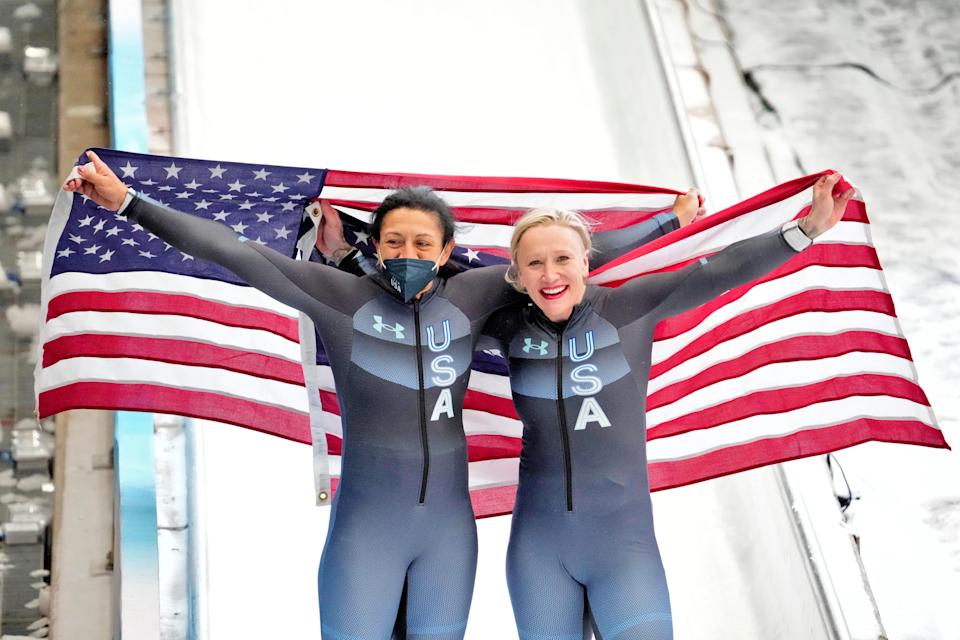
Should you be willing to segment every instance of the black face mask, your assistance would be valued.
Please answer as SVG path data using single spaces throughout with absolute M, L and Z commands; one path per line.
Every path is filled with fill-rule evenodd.
M 412 258 L 395 258 L 385 260 L 381 259 L 380 265 L 387 278 L 390 285 L 399 295 L 405 303 L 409 303 L 434 278 L 439 268 L 439 261 L 434 261 Z

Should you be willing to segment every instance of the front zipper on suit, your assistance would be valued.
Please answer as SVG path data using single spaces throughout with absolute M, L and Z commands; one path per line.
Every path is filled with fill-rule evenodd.
M 563 397 L 563 376 L 562 358 L 563 336 L 562 330 L 557 337 L 556 371 L 557 375 L 557 400 L 558 422 L 564 458 L 564 473 L 566 497 L 566 507 L 568 512 L 573 512 L 572 479 L 572 470 L 571 457 L 566 415 Z
M 423 362 L 421 336 L 420 313 L 420 301 L 414 301 L 417 366 L 418 379 L 420 434 L 423 461 L 419 503 L 424 504 L 429 470 L 429 448 L 427 428 L 425 413 L 425 398 Z

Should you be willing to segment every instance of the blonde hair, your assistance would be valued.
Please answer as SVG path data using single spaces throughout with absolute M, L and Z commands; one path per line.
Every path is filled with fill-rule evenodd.
M 518 291 L 526 292 L 519 282 L 518 275 L 517 257 L 519 244 L 524 234 L 532 228 L 540 226 L 557 225 L 572 229 L 580 238 L 587 253 L 592 253 L 592 244 L 590 227 L 592 223 L 581 214 L 571 210 L 539 208 L 528 211 L 515 223 L 510 245 L 511 253 L 511 264 L 505 275 L 505 280 Z

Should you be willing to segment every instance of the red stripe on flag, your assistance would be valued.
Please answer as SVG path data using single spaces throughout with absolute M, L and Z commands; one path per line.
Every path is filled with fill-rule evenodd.
M 624 228 L 646 220 L 661 212 L 671 211 L 670 207 L 654 210 L 643 210 L 624 208 L 596 209 L 584 209 L 579 212 L 596 224 L 590 230 L 597 232 Z M 518 219 L 528 212 L 531 208 L 499 207 L 481 207 L 462 206 L 450 208 L 455 218 L 460 222 L 476 224 L 514 225 Z M 329 199 L 329 203 L 335 207 L 346 207 L 371 213 L 379 206 L 378 202 L 337 199 Z M 315 202 L 324 198 L 314 198 Z
M 339 417 L 341 413 L 336 392 L 320 389 L 319 394 L 322 410 L 326 412 L 330 413 Z
M 534 193 L 542 192 L 551 193 L 662 193 L 680 195 L 679 191 L 657 187 L 611 182 L 547 178 L 451 176 L 424 174 L 394 173 L 367 173 L 346 171 L 328 170 L 325 177 L 324 186 L 389 189 L 426 185 L 438 190 L 471 192 Z
M 487 412 L 504 417 L 519 420 L 512 400 L 472 389 L 468 389 L 464 401 L 464 409 L 468 409 Z
M 773 303 L 764 307 L 745 312 L 717 326 L 695 339 L 672 355 L 652 366 L 650 372 L 650 379 L 654 379 L 694 357 L 704 353 L 718 345 L 736 338 L 775 321 L 808 312 L 868 311 L 892 314 L 892 303 L 888 294 L 869 291 L 847 292 L 837 292 L 821 290 L 810 290 Z
M 60 337 L 45 344 L 43 348 L 43 366 L 47 367 L 65 359 L 77 357 L 132 358 L 177 364 L 211 367 L 299 385 L 304 385 L 303 372 L 301 363 L 243 350 L 178 339 L 92 334 L 81 334 Z
M 807 407 L 819 403 L 857 396 L 888 396 L 901 398 L 929 406 L 928 400 L 920 387 L 913 382 L 899 377 L 875 374 L 860 374 L 834 378 L 810 384 L 791 387 L 782 387 L 741 395 L 735 399 L 704 409 L 692 412 L 650 428 L 647 434 L 648 441 L 694 431 L 707 429 L 753 416 L 777 414 Z
M 342 455 L 342 439 L 335 434 L 329 433 L 325 433 L 326 437 L 328 452 L 328 454 L 335 455 Z
M 39 417 L 43 418 L 66 410 L 79 409 L 112 409 L 168 413 L 232 424 L 303 443 L 311 443 L 308 415 L 295 411 L 216 393 L 173 388 L 154 384 L 132 384 L 97 382 L 78 382 L 39 393 L 38 405 Z
M 112 292 L 80 291 L 61 294 L 49 302 L 47 321 L 66 313 L 84 311 L 117 312 L 176 315 L 211 321 L 227 326 L 264 330 L 299 343 L 298 320 L 268 311 L 231 305 L 186 295 L 146 292 Z
M 729 360 L 714 365 L 693 376 L 665 387 L 649 395 L 647 405 L 647 411 L 667 405 L 707 386 L 725 380 L 739 377 L 765 365 L 786 362 L 824 359 L 854 352 L 886 353 L 910 360 L 910 355 L 906 340 L 897 336 L 891 336 L 868 331 L 848 331 L 839 334 L 822 336 L 818 335 L 797 336 L 759 347 Z
M 468 461 L 473 462 L 496 459 L 515 458 L 519 456 L 522 446 L 522 439 L 509 436 L 485 434 L 475 434 L 466 436 Z
M 694 309 L 674 317 L 666 319 L 658 324 L 655 331 L 655 340 L 674 337 L 696 326 L 716 310 L 741 298 L 759 284 L 776 280 L 811 266 L 842 267 L 863 267 L 881 270 L 875 251 L 872 247 L 833 245 L 815 245 L 789 261 L 766 276 L 737 287 Z M 862 291 L 825 289 L 836 297 L 867 295 L 871 297 L 884 297 L 887 301 L 885 307 L 875 309 L 891 316 L 895 315 L 892 299 L 888 293 L 871 290 Z
M 949 449 L 940 430 L 916 421 L 881 420 L 861 418 L 838 425 L 806 430 L 778 438 L 769 438 L 746 444 L 728 446 L 712 452 L 682 460 L 658 462 L 649 464 L 650 490 L 661 490 L 690 484 L 762 466 L 825 453 L 871 441 L 910 444 Z
M 491 517 L 510 513 L 514 506 L 517 488 L 516 484 L 504 485 L 506 486 L 489 487 L 471 490 L 470 495 L 474 513 L 476 518 Z

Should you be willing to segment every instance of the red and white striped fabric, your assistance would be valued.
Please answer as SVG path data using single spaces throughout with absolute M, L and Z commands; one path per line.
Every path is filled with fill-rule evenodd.
M 647 414 L 651 485 L 654 491 L 768 464 L 826 452 L 872 440 L 947 447 L 928 401 L 920 386 L 871 237 L 865 204 L 858 195 L 849 204 L 841 222 L 791 261 L 767 276 L 730 291 L 699 308 L 660 323 L 655 334 Z M 607 286 L 648 273 L 681 266 L 698 256 L 711 254 L 729 244 L 805 214 L 809 210 L 810 188 L 820 174 L 789 182 L 670 235 L 598 270 L 593 281 Z
M 100 274 L 69 272 L 51 277 L 45 286 L 43 311 L 46 322 L 41 332 L 42 350 L 35 377 L 39 418 L 76 408 L 151 411 L 233 423 L 296 440 L 309 441 L 308 408 L 304 394 L 296 311 L 249 287 L 154 272 L 123 272 Z
M 921 388 L 872 242 L 864 202 L 856 197 L 849 205 L 843 220 L 813 246 L 770 275 L 728 292 L 712 302 L 661 323 L 655 334 L 648 400 L 648 448 L 651 489 L 661 490 L 777 462 L 824 453 L 871 440 L 947 447 L 933 413 Z M 675 192 L 629 185 L 541 180 L 376 175 L 330 172 L 320 196 L 362 219 L 395 187 L 427 183 L 452 205 L 459 220 L 469 223 L 456 239 L 459 245 L 496 255 L 508 255 L 510 225 L 530 207 L 553 207 L 583 210 L 602 230 L 630 224 L 671 206 Z M 611 287 L 652 272 L 676 269 L 739 240 L 762 233 L 806 213 L 817 174 L 789 182 L 664 237 L 593 272 L 591 282 Z M 513 505 L 521 433 L 505 376 L 473 371 L 464 413 L 469 449 L 471 494 L 478 517 L 507 513 Z M 337 451 L 340 421 L 332 411 L 323 418 Z M 332 378 L 328 370 L 319 375 L 322 389 L 333 393 Z
M 189 257 L 120 215 L 101 209 L 92 200 L 61 191 L 52 212 L 45 243 L 41 306 L 41 352 L 34 376 L 40 418 L 69 409 L 84 408 L 154 411 L 229 422 L 295 439 L 309 440 L 309 422 L 300 357 L 298 313 L 239 281 L 235 275 L 215 265 Z M 324 171 L 145 155 L 100 148 L 99 154 L 127 184 L 184 212 L 218 221 L 287 255 L 294 255 L 304 203 L 319 191 Z
M 654 344 L 648 410 L 650 476 L 653 490 L 677 486 L 762 465 L 825 452 L 871 440 L 947 447 L 916 376 L 871 239 L 863 201 L 853 200 L 838 227 L 774 273 L 660 325 Z M 231 423 L 306 443 L 311 442 L 311 429 L 330 452 L 330 471 L 338 473 L 340 430 L 335 390 L 330 369 L 302 356 L 314 334 L 295 311 L 240 283 L 229 272 L 177 252 L 146 231 L 72 194 L 60 193 L 48 230 L 42 300 L 41 354 L 35 378 L 40 418 L 74 408 L 124 409 L 170 413 Z M 168 158 L 101 150 L 99 155 L 133 186 L 188 212 L 217 220 L 252 239 L 294 256 L 303 205 L 316 195 L 363 221 L 391 190 L 408 185 L 431 185 L 451 204 L 461 223 L 455 257 L 463 266 L 477 266 L 506 257 L 513 221 L 531 207 L 577 208 L 598 222 L 598 230 L 621 228 L 671 207 L 676 191 L 632 185 L 564 180 L 367 174 Z M 762 233 L 804 213 L 816 175 L 792 181 L 662 238 L 594 272 L 593 282 L 609 287 L 648 273 L 677 268 L 742 238 Z M 474 371 L 465 404 L 471 491 L 478 517 L 507 513 L 513 505 L 521 434 L 505 375 Z

